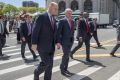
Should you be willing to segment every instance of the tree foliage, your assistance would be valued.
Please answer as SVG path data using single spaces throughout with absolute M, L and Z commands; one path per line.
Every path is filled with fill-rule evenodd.
M 3 14 L 16 15 L 20 13 L 21 11 L 25 11 L 29 13 L 33 14 L 37 12 L 44 12 L 46 10 L 44 8 L 32 7 L 23 7 L 17 8 L 17 7 L 10 4 L 6 4 L 2 2 L 0 2 L 0 15 Z
M 44 12 L 46 10 L 43 8 L 31 7 L 23 7 L 19 8 L 20 11 L 24 11 L 23 10 L 29 13 L 33 13 L 40 12 Z

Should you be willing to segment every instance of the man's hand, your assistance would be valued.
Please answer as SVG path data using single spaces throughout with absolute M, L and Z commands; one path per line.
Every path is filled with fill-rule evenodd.
M 93 33 L 91 33 L 91 36 L 93 36 Z
M 61 44 L 59 43 L 55 44 L 57 45 L 57 49 L 60 49 L 61 48 Z
M 79 37 L 79 41 L 82 42 L 83 41 L 82 37 Z
M 35 44 L 33 44 L 31 48 L 35 53 L 37 50 L 37 45 Z
M 22 41 L 26 41 L 24 37 L 22 37 Z

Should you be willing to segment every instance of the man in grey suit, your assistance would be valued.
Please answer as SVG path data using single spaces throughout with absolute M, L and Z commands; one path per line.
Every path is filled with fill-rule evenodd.
M 55 50 L 56 38 L 56 29 L 57 31 L 56 21 L 54 17 L 55 16 L 58 14 L 58 4 L 54 2 L 51 2 L 49 5 L 47 12 L 43 13 L 39 15 L 35 22 L 35 25 L 33 30 L 32 41 L 32 50 L 34 51 L 38 50 L 39 54 L 41 58 L 41 61 L 37 68 L 35 69 L 34 74 L 34 80 L 39 80 L 39 75 L 44 72 L 45 72 L 44 79 L 45 80 L 51 80 L 52 73 L 53 61 L 54 54 Z
M 120 46 L 120 24 L 117 28 L 117 42 L 116 46 L 115 46 L 110 54 L 112 57 L 117 57 L 114 55 L 117 50 Z
M 74 26 L 74 22 L 71 17 L 72 15 L 72 10 L 68 8 L 68 9 L 65 10 L 65 18 L 61 19 L 58 24 L 57 37 L 57 41 L 58 43 L 56 44 L 60 46 L 58 47 L 59 49 L 61 45 L 62 46 L 63 54 L 62 61 L 60 66 L 61 72 L 61 74 L 68 77 L 74 75 L 67 70 L 68 68 L 69 56 L 71 49 L 72 46 L 74 41 L 74 30 L 75 30 Z

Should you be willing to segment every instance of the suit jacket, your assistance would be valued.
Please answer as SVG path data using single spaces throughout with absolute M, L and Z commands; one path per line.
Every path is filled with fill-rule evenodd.
M 87 35 L 88 34 L 93 33 L 94 31 L 94 27 L 92 21 L 89 21 L 89 26 L 90 32 L 88 33 L 86 31 L 86 27 L 87 29 L 86 24 L 86 23 L 84 19 L 83 19 L 79 21 L 78 29 L 77 38 L 81 37 L 85 38 Z
M 98 26 L 97 22 L 95 23 L 92 21 L 94 27 L 94 31 L 97 31 Z M 95 26 L 96 24 L 96 28 L 95 30 Z
M 91 21 L 89 22 L 90 28 L 90 33 L 93 33 L 95 28 L 93 21 Z M 97 23 L 96 25 L 96 30 L 97 28 Z
M 6 26 L 6 22 L 3 22 L 4 30 L 4 32 L 2 36 L 5 38 L 7 37 L 5 36 L 10 34 L 9 33 Z
M 116 28 L 117 30 L 117 41 L 120 41 L 120 27 Z
M 74 21 L 72 21 L 72 27 L 70 28 L 68 21 L 65 17 L 64 19 L 61 19 L 58 24 L 57 37 L 57 42 L 62 44 L 63 45 L 71 45 L 72 42 L 73 44 L 74 38 L 74 32 L 75 28 Z
M 34 26 L 32 37 L 32 44 L 37 44 L 38 46 L 38 51 L 41 52 L 47 52 L 48 53 L 56 51 L 55 50 L 56 37 L 56 33 L 57 29 L 56 23 L 54 23 L 54 30 L 52 26 L 47 12 L 44 13 L 40 14 L 36 20 Z
M 28 33 L 29 29 L 28 31 L 28 26 L 26 21 L 25 20 L 22 24 L 21 22 L 20 31 L 20 36 L 21 38 L 24 37 L 26 38 L 24 39 L 28 39 L 29 37 Z M 32 30 L 33 24 L 31 22 L 31 32 L 32 32 Z M 32 34 L 32 33 L 31 33 L 31 34 Z

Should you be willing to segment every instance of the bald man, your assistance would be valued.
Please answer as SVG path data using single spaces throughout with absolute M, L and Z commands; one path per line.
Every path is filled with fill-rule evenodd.
M 55 50 L 56 34 L 57 27 L 56 26 L 56 21 L 54 17 L 55 16 L 58 14 L 58 4 L 54 2 L 52 2 L 51 4 L 50 2 L 47 12 L 44 13 L 39 15 L 35 22 L 35 26 L 33 31 L 32 40 L 32 50 L 36 51 L 37 49 L 41 58 L 41 61 L 37 68 L 35 69 L 34 74 L 34 80 L 39 80 L 39 75 L 44 72 L 45 72 L 44 76 L 44 80 L 51 80 L 52 73 L 53 61 L 54 54 Z
M 65 18 L 61 19 L 58 24 L 57 39 L 57 43 L 58 41 L 57 46 L 59 49 L 62 45 L 63 54 L 62 61 L 60 67 L 62 76 L 63 75 L 69 77 L 73 75 L 73 73 L 69 72 L 68 69 L 69 56 L 71 49 L 72 46 L 74 41 L 74 33 L 75 27 L 74 26 L 74 22 L 71 17 L 72 17 L 72 10 L 68 8 L 68 9 L 65 10 Z

